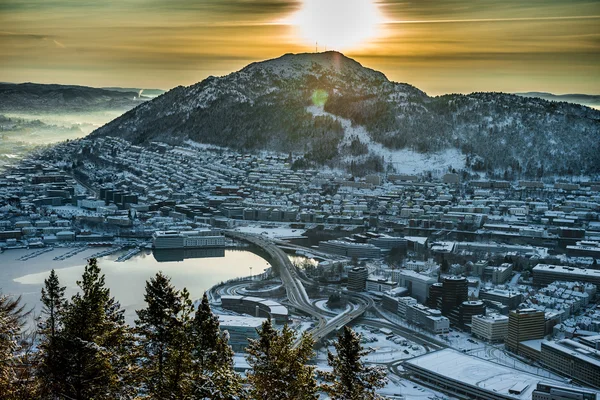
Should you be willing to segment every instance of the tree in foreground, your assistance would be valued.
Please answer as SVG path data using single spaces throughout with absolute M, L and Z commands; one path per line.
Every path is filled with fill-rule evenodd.
M 318 399 L 317 386 L 315 376 L 315 367 L 307 365 L 314 355 L 313 347 L 314 341 L 308 332 L 302 335 L 297 346 L 294 346 L 296 335 L 286 324 L 280 333 L 273 328 L 270 320 L 264 322 L 259 332 L 259 338 L 250 340 L 250 344 L 246 350 L 248 354 L 247 359 L 252 369 L 247 378 L 250 384 L 252 398 L 264 400 L 281 400 L 285 399 L 308 400 Z
M 21 305 L 21 297 L 15 299 L 0 293 L 0 398 L 9 400 L 13 400 L 30 398 L 29 394 L 30 390 L 29 385 L 24 385 L 21 379 L 22 357 L 23 344 L 21 336 L 25 321 L 30 312 L 25 310 L 25 306 Z
M 60 352 L 62 348 L 59 335 L 62 330 L 61 318 L 66 305 L 66 300 L 64 296 L 65 287 L 60 285 L 58 277 L 53 269 L 50 274 L 49 278 L 45 280 L 45 284 L 42 290 L 41 300 L 43 305 L 42 313 L 43 317 L 39 320 L 38 327 L 38 331 L 41 336 L 41 341 L 39 346 L 40 352 L 40 357 L 38 369 L 38 374 L 41 387 L 41 393 L 42 397 L 58 398 L 61 392 L 60 385 L 64 370 L 61 362 L 62 356 Z
M 193 333 L 193 357 L 194 363 L 193 396 L 198 399 L 208 398 L 218 400 L 236 399 L 243 395 L 241 379 L 238 374 L 233 371 L 233 352 L 228 343 L 228 338 L 225 332 L 221 332 L 218 317 L 212 313 L 206 293 L 204 293 L 201 303 L 196 312 L 192 327 Z
M 146 283 L 146 291 L 144 297 L 147 307 L 137 311 L 136 329 L 141 346 L 142 364 L 141 388 L 144 395 L 156 399 L 177 399 L 183 397 L 188 390 L 186 382 L 189 382 L 190 366 L 188 360 L 184 360 L 184 352 L 190 353 L 190 346 L 185 342 L 189 337 L 190 330 L 185 325 L 180 315 L 189 304 L 181 295 L 170 282 L 170 278 L 159 272 Z M 186 361 L 187 365 L 180 364 Z M 186 315 L 191 314 L 187 310 Z
M 136 393 L 133 377 L 133 336 L 124 320 L 123 311 L 118 303 L 110 295 L 109 289 L 105 287 L 105 278 L 97 264 L 96 259 L 90 259 L 78 284 L 80 291 L 71 298 L 61 318 L 62 330 L 57 336 L 56 355 L 60 355 L 60 359 L 55 361 L 62 366 L 61 379 L 58 383 L 61 398 L 76 399 L 122 399 L 133 398 Z
M 336 354 L 328 353 L 328 364 L 333 368 L 332 372 L 328 372 L 322 373 L 323 378 L 328 384 L 322 386 L 323 391 L 329 394 L 333 400 L 364 400 L 377 399 L 382 398 L 376 394 L 377 389 L 382 388 L 387 382 L 384 371 L 379 367 L 371 366 L 365 366 L 360 359 L 369 353 L 373 350 L 364 350 L 360 342 L 360 336 L 350 328 L 345 325 L 343 333 L 338 336 L 338 340 L 335 344 Z

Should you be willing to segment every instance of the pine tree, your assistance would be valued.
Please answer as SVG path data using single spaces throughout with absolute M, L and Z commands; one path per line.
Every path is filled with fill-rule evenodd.
M 14 383 L 17 378 L 17 368 L 19 364 L 17 354 L 19 349 L 18 340 L 24 325 L 24 319 L 27 314 L 23 305 L 20 304 L 21 298 L 13 299 L 6 295 L 0 294 L 0 393 L 2 398 L 11 399 L 17 399 L 18 393 Z
M 180 294 L 180 298 L 181 310 L 178 316 L 174 331 L 172 333 L 173 339 L 171 356 L 166 369 L 167 383 L 166 387 L 171 399 L 185 399 L 189 398 L 192 386 L 192 324 L 194 312 L 193 302 L 191 301 L 189 293 L 185 287 Z
M 169 278 L 159 272 L 146 283 L 146 292 L 144 296 L 147 307 L 137 311 L 136 329 L 140 338 L 142 361 L 142 391 L 151 398 L 160 399 L 177 399 L 179 395 L 186 391 L 185 384 L 189 371 L 180 370 L 176 363 L 189 360 L 185 352 L 191 353 L 191 348 L 185 340 L 191 332 L 190 325 L 191 314 L 189 298 L 186 290 L 183 298 L 170 282 Z M 184 316 L 182 321 L 182 312 Z
M 225 332 L 221 333 L 220 330 L 218 317 L 212 313 L 206 293 L 204 293 L 201 303 L 197 309 L 193 323 L 193 329 L 194 391 L 194 397 L 199 399 L 208 398 L 218 400 L 222 400 L 239 398 L 242 394 L 241 378 L 233 371 L 233 352 L 228 343 L 228 338 Z
M 281 400 L 286 399 L 309 400 L 318 399 L 315 375 L 315 367 L 306 365 L 314 355 L 313 347 L 314 341 L 310 334 L 304 333 L 301 338 L 298 345 L 294 347 L 296 335 L 286 324 L 280 333 L 273 328 L 270 320 L 264 322 L 259 332 L 259 338 L 250 340 L 250 344 L 246 350 L 248 354 L 247 359 L 252 370 L 248 375 L 248 381 L 251 385 L 251 394 L 253 398 L 265 400 Z
M 74 399 L 99 399 L 132 398 L 135 394 L 132 372 L 134 363 L 132 359 L 133 337 L 124 320 L 123 311 L 118 303 L 110 295 L 109 289 L 105 287 L 105 279 L 95 259 L 90 259 L 82 276 L 82 280 L 77 282 L 81 292 L 74 295 L 66 306 L 62 319 L 63 329 L 57 336 L 61 359 L 56 361 L 65 366 L 62 379 L 59 383 L 62 390 L 59 396 Z
M 338 336 L 338 340 L 335 344 L 336 354 L 328 353 L 328 363 L 333 368 L 332 372 L 328 372 L 322 373 L 324 380 L 330 384 L 323 385 L 322 389 L 331 396 L 332 400 L 361 400 L 380 399 L 381 397 L 376 394 L 376 390 L 384 386 L 386 382 L 385 373 L 380 367 L 367 367 L 361 362 L 361 358 L 370 353 L 372 350 L 364 350 L 360 342 L 360 336 L 351 329 L 345 325 L 343 333 Z
M 58 277 L 53 269 L 50 274 L 49 278 L 44 281 L 45 285 L 41 293 L 41 300 L 43 305 L 42 314 L 46 317 L 38 322 L 38 331 L 41 336 L 40 351 L 40 363 L 38 371 L 39 378 L 42 390 L 42 396 L 58 397 L 61 392 L 59 385 L 60 377 L 63 376 L 63 365 L 61 365 L 61 342 L 58 337 L 61 330 L 61 317 L 66 305 L 66 300 L 64 296 L 65 287 L 61 287 Z

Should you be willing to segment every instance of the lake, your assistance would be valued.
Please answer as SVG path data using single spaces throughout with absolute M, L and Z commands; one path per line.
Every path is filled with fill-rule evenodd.
M 234 278 L 259 274 L 271 266 L 265 259 L 247 250 L 215 249 L 199 249 L 182 251 L 162 251 L 154 255 L 151 250 L 146 250 L 124 262 L 116 262 L 117 258 L 127 252 L 123 251 L 98 259 L 100 268 L 106 277 L 106 284 L 125 310 L 125 316 L 128 323 L 135 321 L 135 310 L 145 307 L 143 299 L 146 281 L 160 271 L 171 277 L 172 284 L 179 290 L 186 286 L 194 300 L 201 298 L 204 291 L 221 282 Z M 62 261 L 54 261 L 54 257 L 68 253 L 73 248 L 57 248 L 27 261 L 18 260 L 22 256 L 34 253 L 37 250 L 8 250 L 0 255 L 0 289 L 4 294 L 21 295 L 24 303 L 33 307 L 37 314 L 41 310 L 40 294 L 44 281 L 48 276 L 51 269 L 55 269 L 62 286 L 67 286 L 66 295 L 69 299 L 77 290 L 76 281 L 81 278 L 87 258 L 104 249 L 100 248 L 88 249 L 72 257 Z

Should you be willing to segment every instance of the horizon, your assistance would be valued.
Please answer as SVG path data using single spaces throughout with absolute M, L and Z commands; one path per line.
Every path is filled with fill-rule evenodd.
M 195 2 L 183 0 L 167 5 L 154 1 L 127 0 L 121 2 L 109 1 L 104 3 L 30 0 L 23 1 L 7 0 L 0 8 L 0 18 L 4 23 L 0 35 L 0 49 L 5 59 L 0 81 L 19 83 L 26 82 L 105 87 L 131 87 L 168 89 L 178 86 L 189 86 L 211 76 L 222 76 L 240 69 L 249 63 L 275 58 L 283 54 L 336 50 L 370 68 L 383 72 L 391 81 L 408 83 L 432 95 L 480 92 L 546 92 L 554 94 L 600 94 L 600 23 L 600 3 L 585 0 L 567 1 L 556 0 L 535 5 L 511 1 L 501 3 L 489 1 L 483 3 L 464 0 L 410 3 L 390 1 L 352 0 L 342 3 L 335 0 L 269 1 L 259 2 L 237 0 L 225 3 L 206 0 Z
M 22 84 L 60 85 L 65 86 L 87 87 L 110 90 L 114 88 L 119 89 L 132 89 L 155 90 L 161 90 L 166 92 L 180 86 L 191 86 L 204 80 L 213 75 L 209 75 L 200 81 L 185 85 L 181 84 L 166 88 L 156 87 L 136 87 L 133 85 L 128 85 L 120 86 L 116 85 L 92 86 L 78 83 L 56 82 L 47 82 L 25 81 L 18 82 L 0 81 L 0 84 L 13 84 L 17 85 Z M 424 90 L 431 97 L 455 94 L 468 94 L 480 92 L 494 92 L 510 94 L 545 94 L 557 96 L 579 95 L 592 96 L 598 96 L 600 93 L 596 92 L 553 92 L 541 90 L 528 90 L 508 92 L 498 91 L 490 91 L 482 90 L 466 92 L 429 93 Z M 322 54 L 329 52 L 337 52 L 345 57 L 360 63 L 362 67 L 369 69 L 374 69 L 351 57 L 349 57 L 342 52 L 335 50 L 328 50 L 321 52 L 285 53 L 273 58 L 251 62 L 247 64 L 239 69 L 222 74 L 215 77 L 220 78 L 240 71 L 247 66 L 251 64 L 265 62 L 281 58 L 286 55 Z M 401 82 L 390 79 L 385 72 L 376 70 L 376 71 L 384 73 L 387 79 L 396 83 L 405 83 L 412 84 L 409 82 Z M 423 89 L 413 85 L 419 89 Z

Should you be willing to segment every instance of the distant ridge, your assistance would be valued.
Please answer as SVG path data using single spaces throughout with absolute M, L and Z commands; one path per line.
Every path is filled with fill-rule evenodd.
M 600 107 L 600 95 L 578 94 L 566 94 L 558 95 L 550 93 L 544 92 L 523 92 L 521 93 L 514 93 L 520 96 L 529 97 L 535 97 L 540 98 L 551 101 L 561 101 L 583 105 L 597 108 Z
M 83 112 L 101 110 L 127 110 L 139 105 L 141 101 L 150 99 L 139 95 L 139 90 L 131 91 L 96 88 L 76 85 L 42 84 L 28 82 L 19 84 L 9 83 L 0 83 L 0 112 L 23 112 L 32 113 L 41 112 L 54 113 Z

